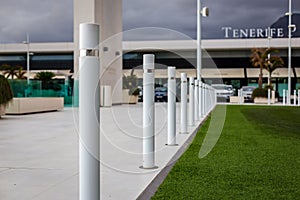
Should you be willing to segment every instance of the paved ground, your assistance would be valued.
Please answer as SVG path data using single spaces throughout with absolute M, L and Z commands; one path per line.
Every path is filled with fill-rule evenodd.
M 78 199 L 78 116 L 77 109 L 67 108 L 63 111 L 59 112 L 46 113 L 18 116 L 5 116 L 0 121 L 0 199 L 3 200 L 63 200 L 70 199 L 74 200 Z M 165 146 L 166 141 L 167 125 L 167 104 L 163 103 L 157 103 L 155 108 L 156 112 L 156 164 L 160 167 L 156 170 L 145 170 L 138 168 L 142 163 L 142 104 L 115 106 L 111 108 L 101 108 L 101 199 L 114 199 L 131 200 L 136 198 L 159 172 L 165 166 L 180 147 L 188 138 L 191 134 L 177 134 L 177 140 L 179 146 Z M 179 132 L 179 117 L 180 111 L 178 103 L 177 108 L 177 133 Z M 189 127 L 189 131 L 192 132 L 197 128 L 196 127 Z

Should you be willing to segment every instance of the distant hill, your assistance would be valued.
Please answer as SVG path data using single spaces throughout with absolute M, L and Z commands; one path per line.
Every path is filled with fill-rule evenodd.
M 284 37 L 288 37 L 288 16 L 282 16 L 275 22 L 269 27 L 274 28 L 284 28 Z M 292 24 L 295 24 L 297 29 L 296 31 L 292 33 L 292 37 L 300 37 L 300 13 L 294 13 L 292 16 Z

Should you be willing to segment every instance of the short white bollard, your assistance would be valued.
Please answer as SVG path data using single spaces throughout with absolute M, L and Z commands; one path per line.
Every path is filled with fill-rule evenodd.
M 272 104 L 271 103 L 271 91 L 272 90 L 268 89 L 268 105 Z
M 143 76 L 143 165 L 139 168 L 148 169 L 153 169 L 158 167 L 155 164 L 155 133 L 154 135 L 155 129 L 155 121 L 154 116 L 155 118 L 154 93 L 154 54 L 144 54 L 143 57 L 143 67 L 144 71 Z
M 298 90 L 298 106 L 300 106 L 300 90 Z
M 175 67 L 168 67 L 168 125 L 167 130 L 168 128 L 167 140 L 167 144 L 165 145 L 173 146 L 177 145 L 176 142 L 176 71 Z
M 296 105 L 297 98 L 296 91 L 297 90 L 294 90 L 294 96 L 293 100 L 294 102 L 293 103 L 295 107 Z
M 283 105 L 285 105 L 286 101 L 285 99 L 287 98 L 285 98 L 286 92 L 284 88 L 283 91 Z
M 199 108 L 198 113 L 199 121 L 202 117 L 202 108 L 201 110 L 202 102 L 202 88 L 201 84 L 202 86 L 201 80 L 198 80 L 198 90 L 199 88 L 198 95 L 198 110 Z
M 204 87 L 205 83 L 202 83 L 201 86 L 202 90 L 200 91 L 202 92 L 201 97 L 202 98 L 201 103 L 201 113 L 202 111 L 201 115 L 203 119 L 205 116 L 205 91 Z
M 189 121 L 188 119 L 189 123 L 189 126 L 194 126 L 194 79 L 193 77 L 189 77 Z
M 287 88 L 286 93 L 286 105 L 291 105 L 291 90 L 290 92 Z
M 79 45 L 80 50 L 79 65 L 79 77 L 80 75 L 79 84 L 79 197 L 80 200 L 100 200 L 100 130 L 100 96 L 99 79 L 100 75 L 99 46 L 99 25 L 95 24 L 89 24 L 85 23 L 79 25 L 79 38 L 80 36 Z
M 180 133 L 185 134 L 187 134 L 188 133 L 187 128 L 187 74 L 185 73 L 181 73 L 181 124 L 180 122 L 181 126 L 180 125 L 181 130 Z
M 238 92 L 239 104 L 241 104 L 241 89 L 239 89 Z
M 195 86 L 194 93 L 195 91 L 194 100 L 194 111 L 195 109 L 194 116 L 194 120 L 197 121 L 199 120 L 199 108 L 198 110 L 199 104 L 199 93 L 198 95 L 199 91 L 199 82 L 197 78 L 195 81 Z

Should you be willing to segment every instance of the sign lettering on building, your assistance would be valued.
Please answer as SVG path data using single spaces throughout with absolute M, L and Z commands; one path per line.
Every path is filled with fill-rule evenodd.
M 282 28 L 265 28 L 267 29 L 259 28 L 254 28 L 238 29 L 230 27 L 222 27 L 222 31 L 224 32 L 224 38 L 266 38 L 270 36 L 270 37 L 283 38 L 284 36 L 284 29 Z

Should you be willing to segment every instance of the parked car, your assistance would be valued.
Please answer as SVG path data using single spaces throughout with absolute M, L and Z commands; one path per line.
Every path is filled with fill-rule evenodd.
M 244 98 L 244 100 L 250 102 L 248 101 L 253 101 L 252 98 L 252 94 L 254 89 L 256 89 L 256 87 L 254 86 L 244 86 L 240 89 L 242 90 L 242 95 Z
M 140 89 L 138 97 L 138 102 L 142 102 L 143 100 L 143 87 L 142 86 L 138 86 L 139 90 Z
M 159 87 L 155 88 L 155 101 L 162 101 L 167 102 L 167 87 Z
M 212 84 L 211 86 L 216 90 L 217 98 L 220 99 L 226 99 L 224 100 L 228 101 L 230 100 L 230 96 L 233 96 L 234 94 L 234 90 L 232 85 L 218 84 Z

